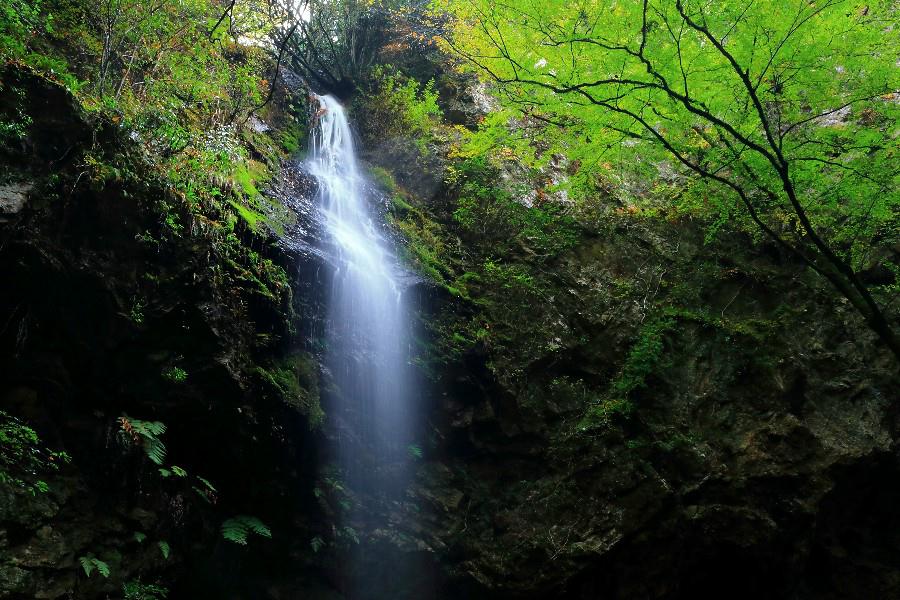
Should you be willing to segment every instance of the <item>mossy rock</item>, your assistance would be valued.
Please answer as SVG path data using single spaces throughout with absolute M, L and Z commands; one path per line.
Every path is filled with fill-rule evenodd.
M 253 371 L 274 393 L 278 395 L 283 403 L 303 414 L 309 421 L 311 428 L 320 425 L 325 415 L 320 404 L 320 397 L 317 364 L 311 356 L 305 353 L 290 356 L 277 361 L 268 367 L 257 366 Z

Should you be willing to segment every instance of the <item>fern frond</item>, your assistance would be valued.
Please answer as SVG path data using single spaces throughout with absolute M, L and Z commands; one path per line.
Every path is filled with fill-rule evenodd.
M 249 534 L 252 533 L 262 537 L 271 538 L 272 536 L 271 530 L 261 521 L 256 517 L 244 515 L 240 515 L 224 521 L 221 528 L 222 536 L 226 539 L 240 545 L 246 545 Z
M 90 577 L 95 568 L 91 558 L 86 556 L 81 556 L 78 560 L 86 576 Z
M 141 421 L 132 419 L 131 424 L 135 431 L 141 435 L 153 437 L 164 434 L 167 428 L 164 423 L 157 421 Z
M 248 527 L 238 518 L 233 518 L 225 521 L 221 527 L 221 534 L 225 539 L 240 545 L 247 545 Z
M 255 517 L 245 517 L 245 521 L 249 529 L 254 533 L 263 537 L 269 538 L 273 537 L 271 531 L 265 524 Z
M 156 464 L 160 466 L 164 462 L 167 450 L 165 444 L 157 438 L 144 437 L 143 447 L 148 458 Z
M 108 578 L 110 574 L 110 568 L 108 564 L 92 555 L 88 555 L 79 557 L 79 563 L 88 578 L 96 570 L 103 578 Z
M 105 578 L 108 578 L 110 574 L 110 570 L 109 565 L 105 562 L 96 558 L 91 560 L 96 567 L 99 574 Z
M 157 544 L 164 559 L 168 560 L 170 553 L 170 546 L 165 540 L 161 540 Z
M 165 459 L 166 451 L 166 446 L 159 438 L 167 429 L 164 423 L 157 421 L 141 421 L 124 415 L 118 418 L 121 428 L 119 435 L 123 442 L 141 445 L 149 459 L 158 465 L 162 465 Z M 181 476 L 173 467 L 172 471 L 167 470 L 160 472 L 163 477 L 168 477 L 173 471 L 177 475 Z

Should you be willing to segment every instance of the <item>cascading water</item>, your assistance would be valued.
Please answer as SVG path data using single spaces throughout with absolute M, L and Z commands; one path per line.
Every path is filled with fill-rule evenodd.
M 334 97 L 318 96 L 320 108 L 306 169 L 318 181 L 319 203 L 327 237 L 324 250 L 333 268 L 325 339 L 326 361 L 333 382 L 328 409 L 330 419 L 337 432 L 336 458 L 343 478 L 358 502 L 344 513 L 342 527 L 349 527 L 353 538 L 357 528 L 382 529 L 403 498 L 410 456 L 413 386 L 410 365 L 409 314 L 404 293 L 403 274 L 370 205 L 373 196 L 358 166 L 351 129 L 343 108 Z M 348 589 L 344 593 L 351 598 L 372 597 L 364 591 Z M 362 563 L 366 560 L 350 552 L 348 560 Z M 347 566 L 359 572 L 366 570 L 360 564 Z

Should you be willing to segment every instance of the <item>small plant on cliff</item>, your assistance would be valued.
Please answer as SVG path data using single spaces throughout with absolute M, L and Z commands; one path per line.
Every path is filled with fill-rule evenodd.
M 631 398 L 633 391 L 647 386 L 647 378 L 663 364 L 665 353 L 665 335 L 675 328 L 677 323 L 675 317 L 667 313 L 663 316 L 648 322 L 642 327 L 617 377 L 613 380 L 605 397 L 596 401 L 589 406 L 584 417 L 579 424 L 579 428 L 583 431 L 608 425 L 615 415 L 629 415 L 634 408 Z
M 120 425 L 119 438 L 124 443 L 140 446 L 151 461 L 158 465 L 162 465 L 166 455 L 166 446 L 159 437 L 166 432 L 166 425 L 158 421 L 142 421 L 123 415 L 118 420 Z
M 145 584 L 138 580 L 123 583 L 123 592 L 124 600 L 165 600 L 168 596 L 168 589 L 159 585 Z
M 108 578 L 110 574 L 110 568 L 108 564 L 95 556 L 91 553 L 87 555 L 79 557 L 79 563 L 86 576 L 90 578 L 95 569 L 103 578 Z
M 438 95 L 432 80 L 422 86 L 416 79 L 406 77 L 389 66 L 380 66 L 373 69 L 372 80 L 376 82 L 374 88 L 366 100 L 367 113 L 363 122 L 363 136 L 372 141 L 394 138 L 412 138 L 422 152 L 430 138 L 435 123 L 442 114 L 437 102 Z
M 271 530 L 261 521 L 256 517 L 244 515 L 239 515 L 228 519 L 222 523 L 221 530 L 221 534 L 225 539 L 240 545 L 246 545 L 248 538 L 252 533 L 266 538 L 272 538 Z
M 177 366 L 172 366 L 163 370 L 162 374 L 164 378 L 173 383 L 182 383 L 188 378 L 188 373 L 183 369 Z
M 40 478 L 40 474 L 57 471 L 60 464 L 70 462 L 70 456 L 64 452 L 54 452 L 43 447 L 40 438 L 34 430 L 4 411 L 0 410 L 0 485 L 21 489 L 34 495 L 48 491 L 48 485 Z

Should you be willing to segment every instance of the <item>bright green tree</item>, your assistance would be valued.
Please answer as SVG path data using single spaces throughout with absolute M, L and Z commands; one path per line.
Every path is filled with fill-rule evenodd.
M 884 343 L 900 358 L 896 327 L 863 274 L 871 272 L 893 273 L 894 284 L 881 287 L 896 294 L 897 270 L 889 248 L 900 240 L 898 185 L 898 116 L 900 112 L 900 52 L 897 4 L 889 1 L 859 2 L 847 0 L 613 0 L 437 0 L 437 7 L 454 17 L 447 45 L 495 83 L 508 109 L 517 111 L 521 122 L 539 123 L 545 147 L 561 152 L 580 168 L 574 179 L 587 187 L 604 162 L 646 166 L 645 175 L 674 170 L 692 190 L 681 198 L 702 198 L 706 208 L 750 225 L 828 280 L 855 308 Z

